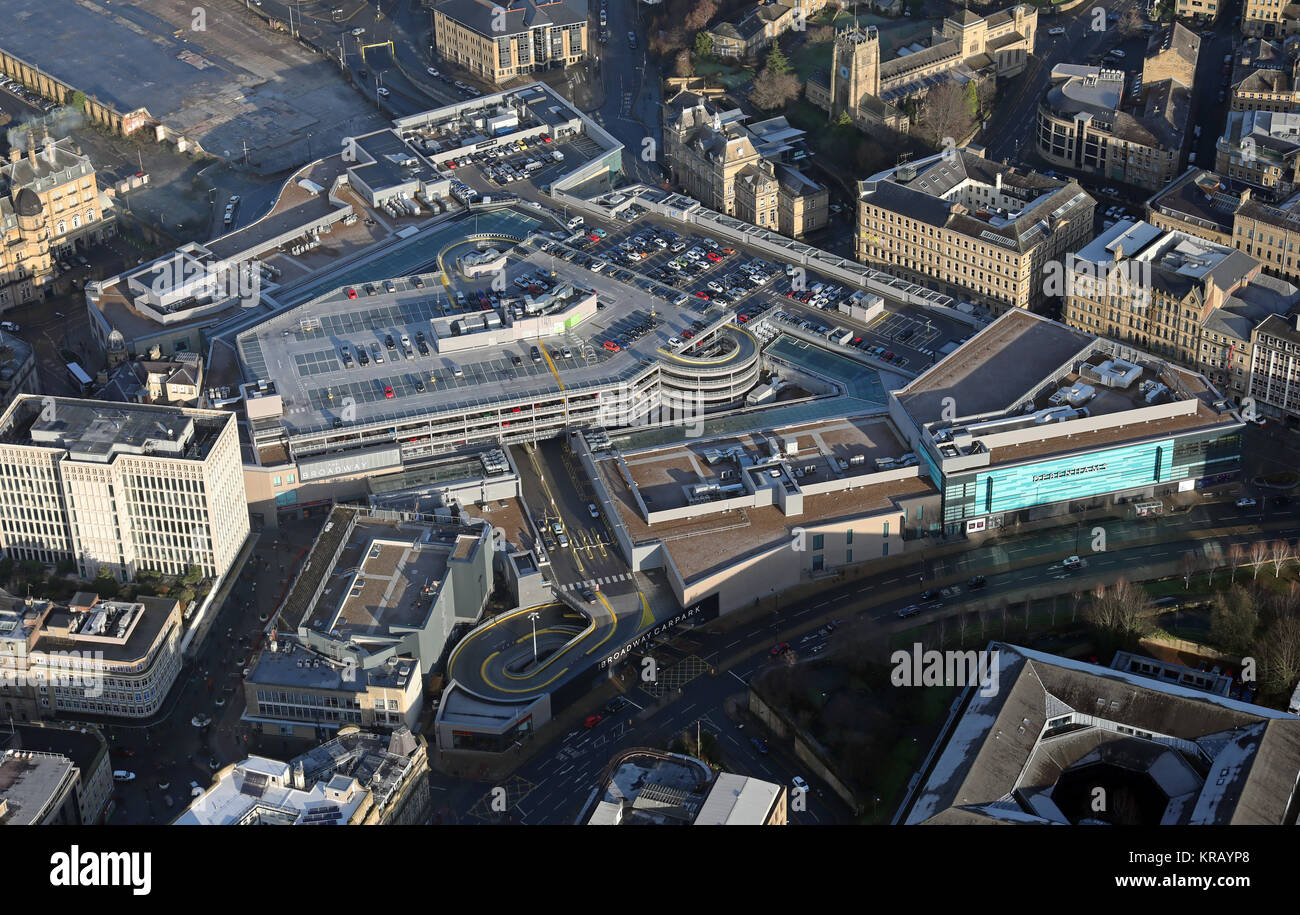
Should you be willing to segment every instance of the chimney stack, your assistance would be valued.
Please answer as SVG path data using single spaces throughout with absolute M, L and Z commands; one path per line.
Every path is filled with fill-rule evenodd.
M 1003 176 L 1001 171 L 998 171 L 996 175 L 995 184 L 995 188 L 1000 192 L 1002 188 Z

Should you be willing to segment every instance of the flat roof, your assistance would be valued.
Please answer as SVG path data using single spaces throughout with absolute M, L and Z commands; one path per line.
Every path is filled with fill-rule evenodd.
M 899 391 L 895 397 L 919 425 L 937 420 L 942 414 L 945 398 L 952 398 L 958 416 L 975 416 L 1007 408 L 1017 399 L 1044 382 L 1049 374 L 1086 348 L 1096 337 L 1022 310 L 1014 308 Z

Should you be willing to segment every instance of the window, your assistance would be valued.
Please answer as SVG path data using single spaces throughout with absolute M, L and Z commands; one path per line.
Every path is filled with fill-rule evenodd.
M 812 563 L 812 571 L 821 571 L 824 567 L 824 558 L 823 554 L 815 554 Z
M 273 477 L 273 486 L 278 487 L 282 485 L 282 477 L 277 475 Z
M 846 539 L 845 541 L 846 545 L 851 545 L 853 542 L 853 530 L 849 529 L 846 533 Z

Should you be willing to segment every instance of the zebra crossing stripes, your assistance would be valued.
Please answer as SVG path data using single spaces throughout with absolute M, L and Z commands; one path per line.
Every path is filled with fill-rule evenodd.
M 629 580 L 633 578 L 632 573 L 627 572 L 616 575 L 589 579 L 581 582 L 565 584 L 561 586 L 561 590 L 572 590 L 587 587 L 603 586 Z

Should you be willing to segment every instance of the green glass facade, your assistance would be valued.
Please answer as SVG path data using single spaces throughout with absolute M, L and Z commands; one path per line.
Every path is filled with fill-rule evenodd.
M 1241 436 L 1239 431 L 1211 435 L 1187 436 L 1102 450 L 1030 464 L 994 468 L 945 478 L 943 488 L 944 522 L 951 522 L 1020 510 L 1070 500 L 1095 498 L 1118 492 L 1235 472 L 1240 468 Z

